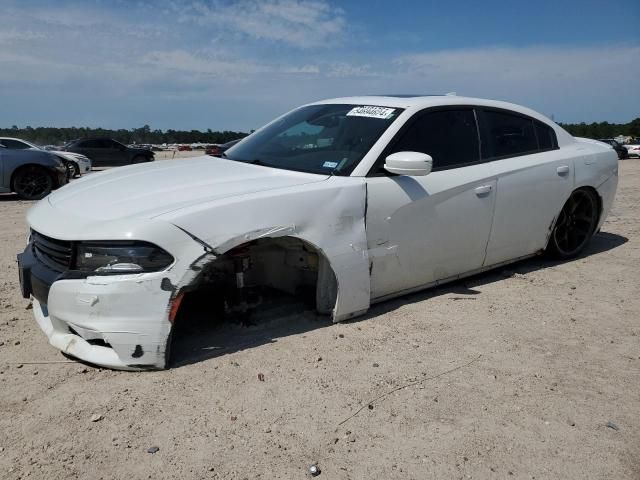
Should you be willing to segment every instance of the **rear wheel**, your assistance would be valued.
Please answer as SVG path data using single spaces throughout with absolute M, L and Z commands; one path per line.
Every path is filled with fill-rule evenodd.
M 598 200 L 595 193 L 588 189 L 578 189 L 570 196 L 559 215 L 549 241 L 547 252 L 556 258 L 565 259 L 577 256 L 585 247 L 593 235 L 597 224 L 599 212 Z
M 50 193 L 53 187 L 53 180 L 48 171 L 41 167 L 35 166 L 29 166 L 18 171 L 14 177 L 13 188 L 20 198 L 27 200 L 38 200 L 44 197 Z

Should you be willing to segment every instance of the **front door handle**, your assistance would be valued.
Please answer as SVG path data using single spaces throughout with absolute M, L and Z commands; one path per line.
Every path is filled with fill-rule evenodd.
M 565 165 L 557 167 L 557 174 L 561 176 L 567 175 L 568 174 L 570 170 L 569 166 Z
M 480 197 L 488 195 L 492 190 L 492 185 L 484 185 L 478 187 L 474 189 L 475 194 Z

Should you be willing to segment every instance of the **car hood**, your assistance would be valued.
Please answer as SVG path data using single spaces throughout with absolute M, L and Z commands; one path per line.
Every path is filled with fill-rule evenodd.
M 137 217 L 150 219 L 163 214 L 201 203 L 259 192 L 284 188 L 327 180 L 328 176 L 271 168 L 207 156 L 184 160 L 171 160 L 120 167 L 89 175 L 73 182 L 49 195 L 47 200 L 53 207 L 73 211 L 81 216 L 93 220 L 110 220 Z
M 61 151 L 50 151 L 48 152 L 71 160 L 87 160 L 89 159 L 85 156 L 81 154 L 71 152 Z

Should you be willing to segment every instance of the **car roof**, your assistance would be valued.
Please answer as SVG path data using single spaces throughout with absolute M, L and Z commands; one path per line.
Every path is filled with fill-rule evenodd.
M 453 94 L 441 95 L 416 95 L 406 94 L 384 95 L 373 95 L 346 97 L 334 98 L 311 103 L 308 105 L 329 104 L 349 104 L 379 106 L 400 108 L 407 109 L 419 109 L 436 106 L 459 105 L 469 105 L 490 107 L 510 110 L 524 114 L 548 123 L 554 124 L 550 119 L 539 113 L 524 106 L 502 101 L 470 97 L 460 96 Z
M 0 140 L 12 140 L 19 141 L 25 143 L 31 143 L 27 141 L 19 138 L 11 137 L 0 137 Z
M 104 137 L 84 137 L 78 138 L 71 141 L 92 140 L 114 140 L 110 137 L 106 137 L 102 136 Z

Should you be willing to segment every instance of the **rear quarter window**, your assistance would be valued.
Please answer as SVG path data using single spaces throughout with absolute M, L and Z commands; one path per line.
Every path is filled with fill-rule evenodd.
M 539 150 L 543 151 L 550 150 L 557 148 L 557 139 L 555 133 L 552 128 L 538 121 L 534 121 L 535 125 L 536 133 L 538 141 Z
M 521 155 L 527 153 L 532 153 L 538 150 L 538 143 L 533 120 L 529 118 L 500 111 L 484 110 L 484 116 L 486 125 L 488 140 L 488 154 L 492 157 L 504 157 Z
M 521 114 L 504 110 L 482 109 L 483 159 L 490 159 L 506 158 L 552 150 L 558 148 L 556 133 L 551 127 L 539 121 Z

